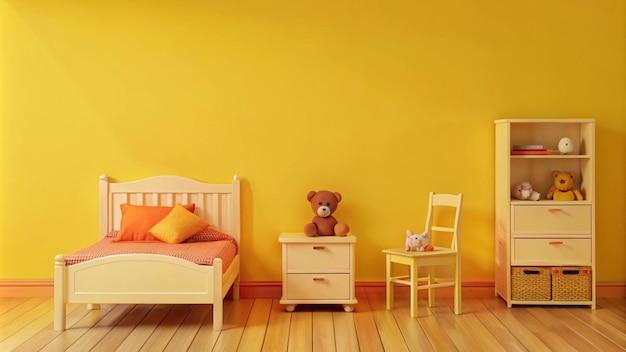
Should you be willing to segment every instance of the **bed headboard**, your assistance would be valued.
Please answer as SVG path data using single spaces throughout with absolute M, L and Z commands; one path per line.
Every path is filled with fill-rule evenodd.
M 100 221 L 100 239 L 113 230 L 119 230 L 121 218 L 120 204 L 173 206 L 177 203 L 185 204 L 192 203 L 196 204 L 195 214 L 203 218 L 217 229 L 232 236 L 240 243 L 240 184 L 238 176 L 234 176 L 231 183 L 223 184 L 216 184 L 206 183 L 179 176 L 157 176 L 129 182 L 109 182 L 107 175 L 101 175 L 99 183 Z

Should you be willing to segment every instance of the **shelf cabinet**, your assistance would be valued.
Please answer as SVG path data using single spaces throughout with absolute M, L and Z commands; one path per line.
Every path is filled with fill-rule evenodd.
M 495 121 L 495 279 L 495 292 L 507 302 L 508 307 L 519 304 L 586 305 L 596 308 L 595 265 L 595 141 L 595 119 L 502 119 Z M 559 201 L 547 200 L 546 196 L 553 183 L 551 172 L 555 170 L 576 173 L 575 187 L 581 191 L 584 200 L 570 201 Z M 551 153 L 544 155 L 512 155 L 513 145 L 543 145 L 546 150 L 558 150 L 558 143 L 562 137 L 569 137 L 574 143 L 574 151 L 567 154 Z M 542 197 L 537 201 L 511 199 L 511 186 L 521 182 L 529 182 Z M 565 286 L 568 292 L 563 294 Z

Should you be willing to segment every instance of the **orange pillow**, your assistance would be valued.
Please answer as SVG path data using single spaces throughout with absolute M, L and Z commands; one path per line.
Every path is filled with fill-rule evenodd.
M 119 231 L 117 237 L 112 241 L 144 241 L 163 242 L 158 239 L 149 233 L 150 229 L 169 214 L 173 208 L 172 206 L 142 206 L 127 204 L 120 204 L 122 216 Z M 195 211 L 195 203 L 183 205 L 183 207 L 192 213 Z

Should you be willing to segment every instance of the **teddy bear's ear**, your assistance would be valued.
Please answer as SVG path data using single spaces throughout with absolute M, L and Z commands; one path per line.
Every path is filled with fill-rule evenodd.
M 314 191 L 310 191 L 307 196 L 307 200 L 309 201 L 315 196 L 316 192 Z
M 339 202 L 342 200 L 342 197 L 340 193 L 338 192 L 334 192 L 334 196 L 336 197 L 338 203 Z

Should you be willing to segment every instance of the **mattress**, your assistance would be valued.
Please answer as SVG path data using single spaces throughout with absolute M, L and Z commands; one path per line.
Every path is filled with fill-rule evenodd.
M 65 257 L 65 261 L 68 266 L 95 259 L 108 256 L 126 254 L 157 254 L 171 256 L 190 261 L 199 265 L 212 265 L 215 258 L 221 258 L 223 262 L 223 270 L 225 271 L 233 261 L 238 252 L 238 246 L 235 239 L 225 234 L 209 229 L 194 236 L 183 243 L 175 244 L 170 244 L 163 242 L 153 242 L 155 241 L 143 242 L 123 241 L 113 242 L 112 240 L 117 235 L 117 231 L 113 231 L 100 241 L 73 253 Z

